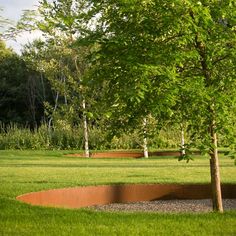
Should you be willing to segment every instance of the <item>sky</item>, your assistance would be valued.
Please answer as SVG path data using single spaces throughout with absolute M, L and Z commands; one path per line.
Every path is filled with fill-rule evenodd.
M 3 8 L 3 12 L 1 13 L 3 17 L 8 19 L 12 21 L 16 24 L 17 20 L 19 20 L 19 19 L 22 14 L 22 10 L 31 9 L 35 9 L 38 3 L 38 0 L 0 0 L 0 7 Z M 16 41 L 11 40 L 6 42 L 8 47 L 12 47 L 19 54 L 22 47 L 25 43 L 29 42 L 36 38 L 39 38 L 41 34 L 39 33 L 41 32 L 35 32 L 33 33 L 24 33 L 20 35 L 20 36 L 16 38 Z

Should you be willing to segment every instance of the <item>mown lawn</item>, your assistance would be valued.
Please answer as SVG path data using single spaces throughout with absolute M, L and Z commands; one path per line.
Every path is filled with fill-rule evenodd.
M 92 185 L 122 183 L 206 183 L 210 181 L 209 174 L 209 160 L 205 157 L 196 157 L 194 161 L 189 163 L 179 162 L 172 157 L 165 157 L 153 159 L 84 159 L 72 157 L 64 157 L 62 151 L 0 151 L 0 235 L 232 235 L 236 235 L 236 211 L 226 212 L 223 214 L 212 213 L 198 214 L 171 214 L 149 213 L 109 213 L 95 212 L 91 210 L 81 209 L 76 210 L 49 208 L 32 206 L 15 201 L 15 197 L 24 193 L 46 189 L 54 188 L 71 187 L 81 185 Z M 236 167 L 231 159 L 224 157 L 220 158 L 222 182 L 227 183 L 236 183 Z

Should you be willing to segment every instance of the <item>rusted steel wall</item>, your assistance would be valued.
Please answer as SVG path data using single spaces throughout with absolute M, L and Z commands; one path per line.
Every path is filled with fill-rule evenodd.
M 121 158 L 128 157 L 135 158 L 139 158 L 143 157 L 143 153 L 141 152 L 129 152 L 123 151 L 125 152 L 120 151 L 116 151 L 114 152 L 102 152 L 92 153 L 91 157 L 94 158 L 104 158 L 102 157 L 110 158 L 108 157 L 113 158 Z
M 131 185 L 94 186 L 57 189 L 32 193 L 25 194 L 17 197 L 18 200 L 29 204 L 36 205 L 71 208 L 78 208 L 95 205 L 101 205 L 113 203 L 121 203 L 143 201 L 149 201 L 161 199 L 205 199 L 211 197 L 211 189 L 210 185 L 194 184 L 183 185 L 167 184 L 129 184 Z M 223 198 L 236 198 L 236 184 L 226 184 L 222 186 Z
M 119 151 L 116 151 L 112 152 L 95 152 L 90 154 L 91 156 L 89 157 L 94 158 L 141 158 L 143 157 L 143 153 L 141 152 L 135 152 Z M 79 154 L 67 154 L 66 156 L 83 157 L 85 157 L 83 153 Z
M 144 157 L 144 156 L 143 152 L 135 152 L 119 151 L 115 151 L 113 152 L 95 152 L 91 154 L 91 157 L 94 158 L 140 158 Z M 162 151 L 160 152 L 149 152 L 149 156 L 180 156 L 181 154 L 180 152 L 176 151 Z M 80 153 L 82 154 L 68 154 L 65 156 L 83 157 L 85 157 L 84 154 Z M 194 152 L 193 155 L 199 155 L 199 152 Z

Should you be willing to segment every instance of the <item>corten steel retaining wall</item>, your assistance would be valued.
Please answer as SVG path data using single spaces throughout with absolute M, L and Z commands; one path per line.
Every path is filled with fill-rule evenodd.
M 137 152 L 119 151 L 116 151 L 112 152 L 97 152 L 91 153 L 91 158 L 140 158 L 144 157 L 144 156 L 143 152 Z M 157 152 L 149 152 L 149 156 L 175 156 L 177 157 L 181 155 L 181 152 L 177 151 L 161 151 Z M 85 157 L 84 154 L 67 154 L 66 156 Z M 192 155 L 200 155 L 200 152 L 198 151 L 194 151 Z
M 17 200 L 34 205 L 58 207 L 71 208 L 78 208 L 96 205 L 103 205 L 113 203 L 122 203 L 144 201 L 149 201 L 161 199 L 206 199 L 211 197 L 211 186 L 208 184 L 190 184 L 186 185 L 168 184 L 126 184 L 128 185 L 93 186 L 81 187 L 58 189 L 25 194 L 17 197 Z M 236 198 L 236 184 L 224 184 L 222 187 L 222 192 L 223 198 Z

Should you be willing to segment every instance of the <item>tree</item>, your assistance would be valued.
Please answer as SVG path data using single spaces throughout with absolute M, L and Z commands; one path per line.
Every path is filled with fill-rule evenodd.
M 60 0 L 51 3 L 45 0 L 39 1 L 39 6 L 37 11 L 25 11 L 22 17 L 18 22 L 16 27 L 11 27 L 8 31 L 7 35 L 14 36 L 25 31 L 29 31 L 40 30 L 43 34 L 45 38 L 45 44 L 48 50 L 48 55 L 44 54 L 45 58 L 41 58 L 41 63 L 44 63 L 45 74 L 50 81 L 52 86 L 56 92 L 55 99 L 55 104 L 52 113 L 56 111 L 59 106 L 60 97 L 63 97 L 65 102 L 64 106 L 61 110 L 65 108 L 75 108 L 76 102 L 78 107 L 75 110 L 79 111 L 82 115 L 84 130 L 85 156 L 89 157 L 88 132 L 88 127 L 87 123 L 88 117 L 88 106 L 85 93 L 86 88 L 83 84 L 83 79 L 89 66 L 86 59 L 86 54 L 90 49 L 86 47 L 82 47 L 78 48 L 74 47 L 75 40 L 81 33 L 84 29 L 85 25 L 80 20 L 79 14 L 85 15 L 87 8 L 87 1 L 70 1 Z M 48 123 L 52 124 L 52 115 Z M 56 58 L 50 57 L 51 52 Z M 68 102 L 71 102 L 70 106 L 68 106 Z
M 49 51 L 45 52 L 44 42 L 40 40 L 35 40 L 31 43 L 25 44 L 22 50 L 22 54 L 21 57 L 24 61 L 28 69 L 28 71 L 34 72 L 30 78 L 29 77 L 28 83 L 31 85 L 28 87 L 32 89 L 31 95 L 29 100 L 31 101 L 30 103 L 31 105 L 35 103 L 35 99 L 39 105 L 40 103 L 41 109 L 44 111 L 40 114 L 42 115 L 41 120 L 42 122 L 46 122 L 46 115 L 47 111 L 45 111 L 46 107 L 45 108 L 46 104 L 51 104 L 54 102 L 53 99 L 53 94 L 52 89 L 45 72 L 44 64 L 42 60 L 43 56 L 47 53 L 50 55 Z M 30 106 L 28 107 L 32 110 L 34 110 L 34 106 Z
M 2 38 L 3 34 L 3 32 L 1 32 L 6 30 L 6 27 L 10 26 L 12 23 L 9 19 L 5 18 L 2 16 L 1 12 L 3 12 L 3 9 L 0 5 L 0 38 Z
M 15 53 L 10 49 L 6 47 L 4 42 L 0 40 L 0 77 L 1 85 L 0 92 L 1 96 L 0 103 L 0 107 L 1 111 L 0 118 L 3 123 L 7 123 L 14 122 L 19 123 L 25 125 L 29 125 L 33 128 L 36 124 L 40 122 L 42 113 L 42 108 L 39 102 L 38 97 L 35 93 L 36 83 L 33 87 L 31 81 L 38 76 L 36 72 L 32 70 L 28 70 L 27 66 L 23 59 Z M 33 81 L 36 82 L 36 80 Z
M 192 93 L 188 94 L 189 98 L 187 101 L 188 107 L 185 114 L 190 128 L 192 131 L 192 141 L 196 144 L 198 139 L 201 149 L 209 154 L 210 158 L 210 164 L 213 201 L 213 209 L 217 211 L 223 212 L 221 196 L 219 167 L 218 158 L 218 142 L 217 135 L 222 134 L 229 137 L 232 143 L 234 134 L 231 132 L 235 121 L 233 114 L 235 111 L 235 44 L 236 40 L 235 35 L 235 2 L 231 1 L 197 1 L 176 1 L 175 4 L 166 5 L 166 12 L 175 24 L 175 28 L 170 33 L 169 47 L 175 49 L 171 52 L 175 59 L 175 65 L 178 73 L 178 77 L 184 79 L 186 84 L 181 88 L 186 89 L 190 84 Z
M 22 56 L 17 55 L 12 49 L 7 48 L 2 38 L 8 38 L 14 36 L 9 33 L 9 27 L 13 28 L 11 21 L 0 16 L 1 30 L 5 31 L 0 34 L 1 39 L 0 40 L 0 69 L 1 75 L 0 79 L 2 85 L 0 90 L 1 96 L 1 103 L 0 101 L 1 113 L 0 118 L 3 123 L 7 123 L 14 122 L 19 123 L 23 125 L 30 125 L 31 128 L 35 128 L 41 121 L 43 111 L 42 104 L 40 100 L 40 96 L 38 84 L 38 75 L 37 71 L 29 67 L 27 63 Z M 0 13 L 2 10 L 0 7 Z
M 62 88 L 58 91 L 63 91 L 67 93 L 67 97 L 70 102 L 74 104 L 77 103 L 82 113 L 84 136 L 85 156 L 89 157 L 88 117 L 88 101 L 85 93 L 86 89 L 83 81 L 86 76 L 87 71 L 90 66 L 89 62 L 86 57 L 90 49 L 89 47 L 75 47 L 75 39 L 80 36 L 85 27 L 80 20 L 80 14 L 85 14 L 87 7 L 87 1 L 70 1 L 60 0 L 51 4 L 45 0 L 40 2 L 39 11 L 41 18 L 36 24 L 46 37 L 47 35 L 47 40 L 55 50 L 59 52 L 56 64 L 58 64 L 64 79 L 64 89 L 60 86 L 57 88 Z M 52 84 L 56 85 L 55 80 Z
M 235 34 L 235 19 L 236 11 L 235 2 L 230 0 L 224 1 L 202 1 L 180 0 L 163 2 L 158 0 L 146 1 L 105 0 L 101 2 L 92 1 L 100 14 L 100 25 L 96 31 L 91 32 L 91 39 L 96 41 L 100 45 L 99 49 L 98 72 L 100 78 L 105 78 L 107 84 L 110 84 L 107 94 L 114 107 L 118 107 L 130 120 L 134 115 L 146 117 L 145 111 L 154 115 L 159 120 L 168 117 L 168 112 L 175 115 L 175 104 L 181 96 L 174 96 L 178 90 L 174 89 L 174 85 L 179 85 L 180 90 L 189 92 L 186 99 L 187 109 L 183 117 L 188 124 L 192 135 L 191 141 L 197 145 L 210 156 L 211 178 L 213 198 L 213 209 L 222 212 L 218 156 L 217 143 L 218 145 L 217 134 L 222 132 L 232 140 L 231 130 L 235 121 L 233 117 L 235 110 Z M 185 83 L 180 83 L 181 79 Z
M 165 119 L 171 115 L 171 108 L 175 102 L 174 98 L 176 93 L 175 85 L 175 72 L 169 64 L 167 60 L 163 60 L 163 55 L 159 53 L 160 48 L 158 43 L 159 31 L 154 29 L 161 21 L 158 16 L 157 10 L 153 4 L 142 1 L 136 6 L 134 2 L 122 1 L 103 1 L 101 2 L 93 1 L 93 8 L 90 14 L 100 16 L 97 20 L 97 29 L 91 29 L 90 36 L 78 40 L 81 43 L 93 43 L 99 44 L 94 54 L 95 68 L 90 80 L 94 86 L 103 84 L 107 89 L 103 89 L 106 105 L 106 111 L 110 113 L 113 120 L 116 116 L 116 123 L 124 127 L 137 127 L 137 124 L 143 123 L 148 115 L 155 117 L 161 123 Z
M 233 117 L 235 102 L 235 48 L 236 44 L 235 29 L 235 21 L 233 17 L 236 13 L 235 8 L 235 3 L 232 1 L 200 1 L 196 3 L 193 1 L 186 1 L 185 6 L 185 14 L 182 15 L 181 23 L 186 27 L 180 31 L 184 35 L 178 46 L 178 55 L 180 59 L 178 63 L 182 70 L 180 74 L 192 85 L 199 91 L 199 97 L 192 99 L 192 103 L 188 112 L 188 121 L 191 127 L 195 131 L 192 136 L 196 139 L 200 137 L 201 147 L 210 155 L 210 164 L 213 201 L 213 209 L 217 211 L 223 212 L 222 199 L 221 195 L 220 180 L 218 157 L 218 134 L 222 133 L 226 136 L 232 137 L 230 130 L 232 130 L 234 121 Z

